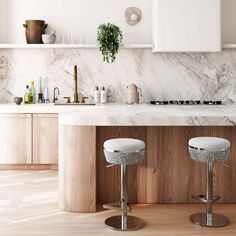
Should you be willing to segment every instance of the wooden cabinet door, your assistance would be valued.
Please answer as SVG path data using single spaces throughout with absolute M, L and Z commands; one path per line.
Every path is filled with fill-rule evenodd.
M 33 164 L 57 164 L 58 162 L 58 115 L 56 114 L 33 114 Z
M 32 164 L 32 122 L 30 114 L 0 114 L 0 164 Z

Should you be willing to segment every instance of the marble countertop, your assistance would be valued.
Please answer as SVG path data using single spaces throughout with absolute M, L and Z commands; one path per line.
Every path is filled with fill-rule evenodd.
M 55 105 L 54 103 L 38 104 L 32 104 L 24 105 L 26 104 L 17 105 L 14 103 L 7 103 L 3 104 L 0 104 L 0 114 L 9 113 L 14 113 L 21 114 L 30 113 L 28 114 L 35 113 L 47 113 L 56 114 L 65 111 L 77 111 L 81 105 L 77 106 L 79 105 Z
M 59 113 L 59 123 L 65 125 L 97 126 L 232 126 L 236 125 L 236 104 L 223 105 L 217 106 L 198 105 L 188 106 L 169 105 L 157 106 L 147 104 L 131 105 L 111 103 L 111 104 L 91 106 L 57 106 L 51 103 L 49 104 L 44 104 L 22 105 L 18 106 L 14 104 L 0 104 L 0 114 L 9 113 Z
M 119 104 L 107 104 L 107 105 L 91 107 L 82 107 L 75 111 L 60 112 L 59 117 L 59 124 L 68 125 L 95 126 L 232 126 L 236 125 L 236 104 L 215 106 L 200 105 L 186 106 L 170 105 L 156 106 L 148 104 L 133 105 Z

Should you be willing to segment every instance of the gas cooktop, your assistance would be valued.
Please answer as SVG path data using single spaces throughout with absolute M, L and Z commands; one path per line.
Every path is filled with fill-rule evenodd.
M 169 101 L 151 101 L 150 103 L 153 105 L 221 105 L 222 103 L 222 101 L 208 101 L 192 100 L 171 100 Z

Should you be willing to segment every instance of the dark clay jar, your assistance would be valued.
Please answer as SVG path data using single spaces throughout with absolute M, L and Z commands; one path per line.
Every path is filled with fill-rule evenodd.
M 26 23 L 22 25 L 25 29 L 26 40 L 28 44 L 43 44 L 42 38 L 42 34 L 45 34 L 45 29 L 46 29 L 48 25 L 44 23 L 46 22 L 42 20 L 26 20 Z

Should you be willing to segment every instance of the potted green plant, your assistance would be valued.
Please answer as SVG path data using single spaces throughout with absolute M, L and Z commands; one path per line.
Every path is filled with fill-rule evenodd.
M 101 52 L 103 56 L 103 61 L 105 61 L 108 63 L 114 62 L 116 58 L 116 53 L 117 55 L 121 42 L 122 44 L 123 36 L 122 32 L 119 27 L 113 24 L 109 23 L 105 24 L 103 24 L 98 27 L 97 38 L 98 45 Z

